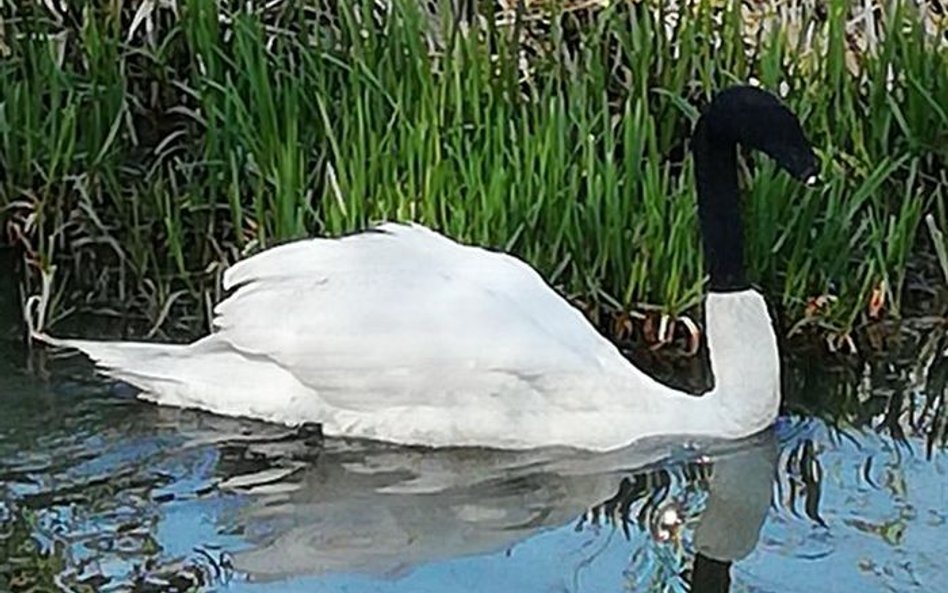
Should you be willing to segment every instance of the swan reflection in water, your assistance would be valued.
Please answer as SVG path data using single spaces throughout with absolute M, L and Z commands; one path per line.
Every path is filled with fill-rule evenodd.
M 428 563 L 506 551 L 540 533 L 567 526 L 578 532 L 589 529 L 603 537 L 604 530 L 622 530 L 627 538 L 630 524 L 649 531 L 652 543 L 674 540 L 681 545 L 688 513 L 696 523 L 688 548 L 694 557 L 691 571 L 684 571 L 684 545 L 676 546 L 681 566 L 665 573 L 669 579 L 684 573 L 692 591 L 728 591 L 730 564 L 747 556 L 756 544 L 770 504 L 778 449 L 773 428 L 741 441 L 703 443 L 691 453 L 690 462 L 675 465 L 687 472 L 685 489 L 695 490 L 704 502 L 702 511 L 685 510 L 664 500 L 670 489 L 668 456 L 680 454 L 670 440 L 604 454 L 562 449 L 522 452 L 475 449 L 428 449 L 329 439 L 321 447 L 308 449 L 314 457 L 286 467 L 226 478 L 220 487 L 247 493 L 250 501 L 238 519 L 254 547 L 236 554 L 233 565 L 256 582 L 302 576 L 359 575 L 385 579 L 401 577 Z M 629 578 L 653 578 L 627 566 L 624 571 Z

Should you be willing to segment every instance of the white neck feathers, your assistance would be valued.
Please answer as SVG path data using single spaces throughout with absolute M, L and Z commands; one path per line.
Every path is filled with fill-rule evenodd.
M 736 437 L 754 433 L 772 423 L 777 414 L 780 396 L 780 360 L 771 318 L 762 295 L 751 289 L 736 292 L 710 293 L 706 301 L 706 317 L 707 337 L 715 388 L 705 396 L 713 400 L 710 404 L 718 411 L 721 433 Z

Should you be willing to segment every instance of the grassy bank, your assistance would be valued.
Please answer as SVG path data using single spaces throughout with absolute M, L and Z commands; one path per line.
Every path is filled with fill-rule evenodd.
M 18 8 L 4 5 L 0 70 L 0 200 L 7 240 L 21 247 L 28 261 L 25 293 L 37 293 L 45 275 L 53 292 L 48 324 L 78 309 L 130 316 L 157 332 L 202 330 L 222 269 L 243 255 L 292 238 L 345 233 L 380 219 L 417 219 L 456 238 L 512 251 L 530 262 L 563 292 L 594 309 L 690 314 L 703 289 L 692 174 L 685 143 L 697 109 L 717 87 L 751 78 L 785 96 L 819 149 L 828 186 L 816 192 L 799 187 L 764 160 L 746 161 L 743 178 L 750 190 L 745 204 L 751 276 L 779 308 L 784 329 L 811 325 L 842 335 L 874 316 L 899 317 L 907 293 L 935 304 L 940 279 L 926 213 L 932 214 L 932 228 L 947 230 L 948 48 L 943 25 L 908 2 L 861 18 L 843 0 L 807 3 L 794 14 L 774 17 L 766 4 L 751 12 L 737 3 L 702 2 L 673 13 L 653 2 L 621 2 L 551 14 L 531 3 L 528 11 L 492 12 L 484 2 L 483 17 L 461 27 L 447 10 L 422 13 L 411 0 L 395 0 L 390 11 L 373 10 L 373 2 L 282 2 L 249 12 L 242 2 L 191 0 L 137 10 L 89 0 L 69 3 L 68 12 L 52 13 L 39 2 Z

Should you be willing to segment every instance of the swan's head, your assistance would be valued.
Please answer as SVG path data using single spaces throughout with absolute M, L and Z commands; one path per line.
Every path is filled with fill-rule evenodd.
M 818 184 L 819 162 L 810 143 L 806 138 L 799 120 L 776 96 L 764 90 L 749 86 L 735 86 L 724 90 L 716 95 L 705 113 L 710 133 L 716 137 L 731 141 L 763 152 L 775 160 L 777 164 L 795 178 L 809 186 Z

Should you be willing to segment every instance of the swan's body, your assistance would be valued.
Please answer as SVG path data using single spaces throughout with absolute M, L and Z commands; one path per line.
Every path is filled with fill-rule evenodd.
M 273 248 L 234 265 L 226 272 L 223 288 L 236 291 L 215 309 L 214 333 L 187 346 L 60 340 L 41 335 L 39 339 L 86 352 L 106 374 L 140 387 L 144 400 L 284 423 L 321 422 L 324 433 L 433 446 L 482 446 L 518 449 L 559 445 L 598 450 L 613 449 L 649 436 L 686 434 L 738 439 L 766 427 L 776 416 L 779 399 L 779 363 L 775 337 L 763 298 L 744 281 L 733 133 L 750 134 L 729 120 L 736 111 L 758 109 L 769 119 L 790 114 L 774 110 L 772 98 L 744 89 L 712 104 L 711 116 L 695 130 L 700 212 L 712 290 L 706 302 L 706 325 L 715 387 L 702 397 L 691 396 L 658 383 L 630 363 L 530 267 L 511 256 L 460 244 L 419 225 L 386 224 L 373 231 L 338 239 L 311 239 Z M 785 165 L 799 175 L 810 175 L 812 154 L 801 133 L 785 131 Z
M 711 295 L 707 303 L 708 335 L 714 356 L 716 389 L 701 397 L 690 396 L 656 382 L 634 366 L 528 266 L 512 256 L 458 244 L 420 225 L 385 224 L 372 232 L 336 239 L 314 239 L 280 246 L 240 262 L 227 271 L 223 285 L 237 290 L 216 308 L 215 333 L 186 346 L 58 340 L 54 343 L 86 351 L 107 374 L 143 389 L 142 397 L 160 403 L 286 423 L 321 422 L 325 433 L 437 446 L 470 445 L 515 448 L 561 445 L 600 450 L 622 446 L 639 437 L 679 433 L 738 437 L 763 428 L 773 419 L 778 401 L 778 355 L 763 298 L 754 291 Z

